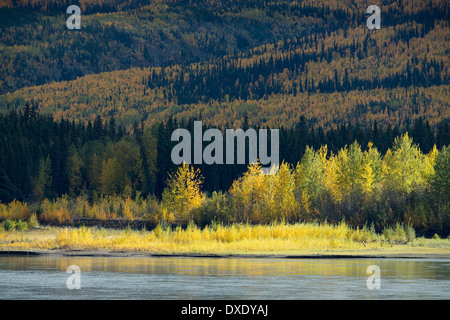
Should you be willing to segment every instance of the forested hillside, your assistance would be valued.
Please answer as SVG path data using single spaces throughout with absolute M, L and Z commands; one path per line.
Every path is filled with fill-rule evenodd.
M 0 45 L 3 53 L 0 68 L 2 75 L 0 109 L 22 108 L 27 101 L 34 101 L 41 113 L 77 120 L 94 120 L 97 115 L 108 117 L 113 115 L 129 129 L 143 119 L 147 125 L 174 116 L 179 119 L 196 117 L 220 127 L 229 126 L 240 127 L 246 113 L 255 124 L 275 127 L 293 125 L 300 114 L 304 114 L 312 123 L 326 128 L 349 122 L 369 126 L 376 119 L 381 126 L 407 125 L 419 117 L 426 117 L 432 126 L 449 117 L 449 4 L 445 1 L 394 1 L 382 4 L 382 29 L 367 30 L 365 4 L 359 1 L 347 4 L 335 1 L 270 2 L 262 1 L 209 1 L 207 6 L 203 1 L 158 1 L 148 5 L 118 0 L 114 1 L 80 2 L 84 9 L 82 30 L 66 30 L 63 6 L 41 5 L 45 1 L 16 1 L 0 10 L 2 17 Z

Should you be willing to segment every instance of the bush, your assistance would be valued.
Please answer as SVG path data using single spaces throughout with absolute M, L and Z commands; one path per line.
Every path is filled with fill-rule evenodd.
M 29 209 L 26 203 L 23 203 L 19 201 L 15 200 L 6 205 L 1 205 L 0 208 L 0 217 L 2 218 L 6 218 L 11 220 L 16 219 L 25 219 L 28 215 Z
M 416 233 L 414 228 L 409 224 L 407 228 L 406 227 L 406 232 L 407 242 L 411 242 L 415 240 L 416 238 Z
M 415 239 L 415 231 L 412 227 L 408 226 L 409 227 L 405 229 L 403 225 L 401 223 L 397 223 L 394 228 L 390 227 L 388 227 L 383 230 L 383 234 L 386 240 L 390 241 L 394 243 L 406 243 Z
M 28 223 L 26 221 L 18 220 L 16 224 L 16 229 L 19 231 L 26 231 L 28 228 Z
M 29 219 L 28 222 L 28 228 L 31 229 L 35 228 L 35 227 L 39 226 L 39 224 L 36 214 L 32 214 Z
M 199 225 L 204 226 L 209 224 L 213 221 L 220 222 L 226 224 L 233 222 L 233 219 L 230 213 L 230 208 L 226 194 L 225 194 L 220 191 L 219 192 L 213 191 L 212 196 L 206 199 L 198 210 L 194 211 L 193 218 Z
M 16 222 L 10 219 L 6 219 L 3 223 L 3 227 L 5 231 L 12 231 L 14 230 L 16 226 Z

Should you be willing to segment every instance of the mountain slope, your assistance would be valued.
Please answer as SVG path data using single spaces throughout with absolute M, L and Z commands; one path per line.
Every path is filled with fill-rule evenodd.
M 114 116 L 124 125 L 131 126 L 142 119 L 148 124 L 170 117 L 200 118 L 217 126 L 241 126 L 246 114 L 254 125 L 291 126 L 303 114 L 314 124 L 326 127 L 349 122 L 366 126 L 376 119 L 382 125 L 407 124 L 419 116 L 425 116 L 432 125 L 449 118 L 449 4 L 444 1 L 419 2 L 415 1 L 390 2 L 382 5 L 382 30 L 368 30 L 365 24 L 367 16 L 364 2 L 343 3 L 334 1 L 273 2 L 253 1 L 246 2 L 232 1 L 221 2 L 161 1 L 145 6 L 118 1 L 100 1 L 97 7 L 85 0 L 82 6 L 85 11 L 82 30 L 73 32 L 64 29 L 65 16 L 54 12 L 54 8 L 35 6 L 39 11 L 28 12 L 31 18 L 25 27 L 12 19 L 5 20 L 1 40 L 3 57 L 0 61 L 0 70 L 5 75 L 0 86 L 4 93 L 0 98 L 0 110 L 23 107 L 28 100 L 34 102 L 42 113 L 84 121 L 95 119 L 96 115 Z M 24 5 L 0 9 L 0 13 L 19 14 L 31 5 L 24 1 Z

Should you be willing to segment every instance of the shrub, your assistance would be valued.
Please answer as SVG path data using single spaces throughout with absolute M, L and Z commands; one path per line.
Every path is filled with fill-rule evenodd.
M 17 219 L 25 219 L 28 215 L 29 209 L 26 203 L 23 203 L 16 200 L 10 202 L 7 206 L 3 205 L 0 209 L 0 217 L 5 218 L 12 219 L 10 220 Z
M 16 225 L 15 221 L 14 221 L 10 219 L 6 219 L 3 223 L 3 227 L 5 231 L 13 231 L 15 229 Z
M 16 229 L 19 231 L 26 231 L 28 228 L 28 223 L 25 221 L 23 221 L 19 219 L 16 224 Z
M 209 224 L 213 221 L 220 222 L 226 224 L 233 222 L 233 218 L 230 212 L 230 208 L 226 194 L 221 191 L 218 192 L 214 191 L 211 196 L 204 201 L 201 207 L 196 210 L 194 214 L 194 220 L 199 224 L 203 226 Z
M 415 229 L 411 226 L 413 225 L 408 224 L 407 229 L 406 227 L 406 232 L 407 242 L 411 242 L 415 240 L 416 238 L 416 234 Z
M 32 214 L 29 219 L 28 222 L 28 228 L 31 229 L 36 227 L 40 225 L 39 224 L 36 214 Z
M 388 227 L 383 230 L 383 234 L 386 240 L 388 240 L 395 243 L 405 243 L 411 241 L 415 239 L 415 233 L 414 229 L 409 227 L 405 230 L 404 226 L 400 223 L 396 223 L 395 227 L 394 228 L 390 227 Z

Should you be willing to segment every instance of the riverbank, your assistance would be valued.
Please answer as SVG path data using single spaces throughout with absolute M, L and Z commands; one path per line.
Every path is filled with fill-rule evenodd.
M 166 253 L 168 254 L 147 252 L 127 251 L 99 250 L 67 250 L 63 249 L 45 250 L 8 250 L 0 249 L 0 258 L 3 256 L 25 256 L 29 257 L 36 256 L 53 256 L 76 257 L 152 257 L 156 258 L 161 257 L 175 257 L 198 258 L 224 258 L 247 259 L 450 259 L 450 253 L 437 251 L 433 252 L 424 252 L 421 250 L 388 250 L 372 252 L 365 251 L 361 251 L 349 253 L 345 252 L 335 252 L 331 253 L 323 252 L 304 254 L 289 255 L 277 254 L 241 254 L 237 253 L 233 254 L 212 254 L 190 253 Z
M 236 225 L 200 229 L 193 225 L 187 228 L 164 229 L 160 226 L 151 231 L 143 230 L 139 231 L 96 228 L 66 228 L 45 226 L 26 231 L 0 232 L 0 254 L 32 255 L 37 254 L 53 254 L 69 256 L 160 256 L 199 257 L 241 258 L 285 258 L 290 259 L 313 258 L 450 258 L 450 239 L 435 239 L 415 238 L 405 241 L 401 236 L 402 230 L 398 229 L 396 235 L 389 233 L 379 235 L 368 229 L 355 230 L 344 224 L 335 225 L 323 224 L 298 224 L 292 225 L 281 224 L 268 226 Z

